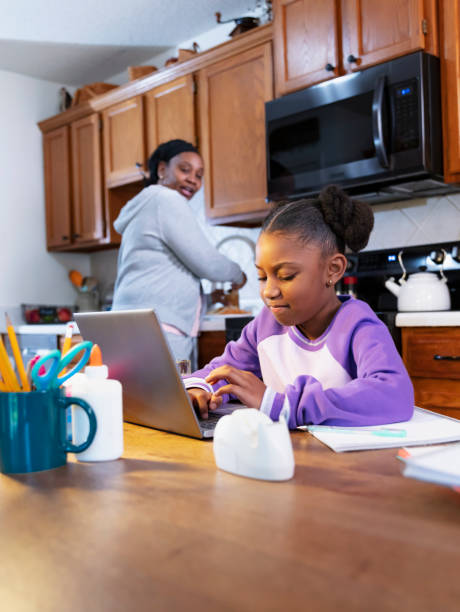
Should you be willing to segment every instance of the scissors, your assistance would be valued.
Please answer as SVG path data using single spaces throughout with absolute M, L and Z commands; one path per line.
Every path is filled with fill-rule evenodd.
M 63 356 L 59 350 L 55 350 L 40 358 L 34 365 L 31 373 L 31 377 L 37 389 L 40 390 L 54 389 L 58 387 L 65 381 L 82 369 L 89 360 L 93 343 L 89 341 L 85 341 L 76 345 Z M 80 353 L 83 353 L 79 361 L 67 372 L 63 376 L 58 376 L 61 372 L 65 371 L 70 362 Z M 40 368 L 50 360 L 51 364 L 45 373 L 40 373 Z

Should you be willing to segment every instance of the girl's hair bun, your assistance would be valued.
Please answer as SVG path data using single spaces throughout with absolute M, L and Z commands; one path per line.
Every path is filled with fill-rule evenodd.
M 353 251 L 356 252 L 362 249 L 367 245 L 374 223 L 374 216 L 371 207 L 366 202 L 352 199 L 338 187 L 333 184 L 324 188 L 321 192 L 318 198 L 321 210 L 325 221 L 340 240 Z

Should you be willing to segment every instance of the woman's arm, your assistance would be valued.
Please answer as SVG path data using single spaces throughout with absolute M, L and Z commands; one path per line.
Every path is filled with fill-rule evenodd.
M 195 276 L 213 281 L 230 281 L 234 283 L 242 283 L 244 277 L 240 266 L 226 257 L 213 246 L 199 225 L 192 210 L 189 205 L 183 202 L 183 197 L 171 190 L 170 196 L 159 210 L 160 230 L 161 238 L 170 249 Z

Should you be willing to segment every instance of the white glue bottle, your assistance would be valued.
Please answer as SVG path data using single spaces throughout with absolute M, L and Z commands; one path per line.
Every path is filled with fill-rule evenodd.
M 77 388 L 72 388 L 72 394 L 87 401 L 95 413 L 97 421 L 97 430 L 93 442 L 86 450 L 76 455 L 77 460 L 82 462 L 99 461 L 106 461 L 118 459 L 123 454 L 123 421 L 122 398 L 122 384 L 116 380 L 108 379 L 108 367 L 102 363 L 102 355 L 98 345 L 94 345 L 92 349 L 89 364 L 85 369 L 85 375 L 78 382 Z M 81 444 L 87 437 L 89 433 L 89 424 L 87 416 L 82 409 L 77 406 L 72 406 L 72 427 L 74 444 Z

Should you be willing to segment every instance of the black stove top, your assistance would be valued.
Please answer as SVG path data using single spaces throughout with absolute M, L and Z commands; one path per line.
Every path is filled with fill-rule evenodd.
M 349 263 L 346 276 L 353 276 L 357 277 L 357 294 L 359 298 L 369 303 L 375 312 L 397 312 L 397 299 L 384 285 L 386 279 L 390 277 L 400 278 L 403 273 L 399 259 L 401 259 L 407 274 L 425 271 L 439 273 L 443 272 L 447 278 L 451 299 L 451 310 L 460 310 L 460 241 L 455 242 L 436 243 L 411 247 L 407 247 L 370 251 L 347 255 Z

